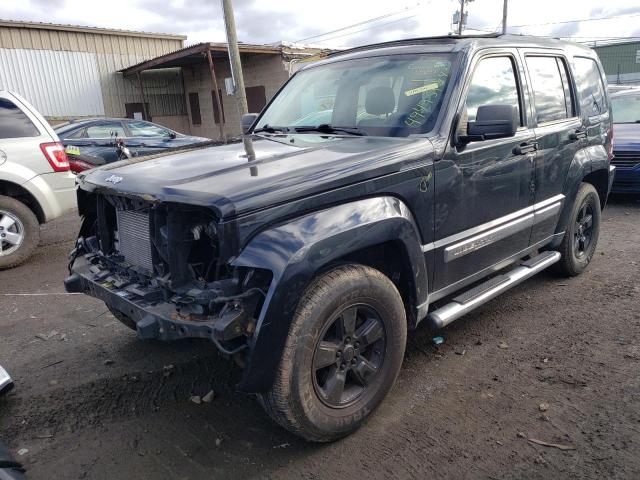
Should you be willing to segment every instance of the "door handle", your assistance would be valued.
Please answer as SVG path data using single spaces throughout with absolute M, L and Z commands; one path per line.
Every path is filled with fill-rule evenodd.
M 519 145 L 515 147 L 514 146 L 513 153 L 516 155 L 523 155 L 537 150 L 538 148 L 538 143 L 536 142 L 524 142 Z
M 580 128 L 578 128 L 573 132 L 569 134 L 569 138 L 571 141 L 575 141 L 586 138 L 588 137 L 586 129 Z

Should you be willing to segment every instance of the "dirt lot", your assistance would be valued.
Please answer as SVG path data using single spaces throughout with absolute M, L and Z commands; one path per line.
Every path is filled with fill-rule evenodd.
M 615 198 L 604 214 L 600 245 L 590 269 L 579 278 L 565 280 L 545 272 L 442 331 L 444 345 L 434 347 L 430 330 L 421 327 L 410 339 L 401 376 L 395 389 L 367 425 L 350 438 L 330 445 L 308 445 L 270 423 L 254 399 L 231 391 L 236 372 L 207 342 L 191 341 L 169 344 L 137 341 L 133 333 L 118 323 L 100 302 L 82 295 L 61 295 L 68 255 L 79 222 L 71 215 L 45 227 L 41 246 L 31 263 L 0 274 L 0 363 L 13 374 L 17 388 L 0 402 L 0 434 L 14 450 L 29 449 L 20 459 L 26 464 L 30 479 L 211 478 L 257 477 L 266 478 L 335 478 L 339 475 L 362 478 L 640 478 L 640 201 Z M 217 395 L 211 403 L 195 404 L 189 400 L 192 394 L 204 394 L 213 389 Z M 568 450 L 537 444 L 535 440 L 566 446 Z

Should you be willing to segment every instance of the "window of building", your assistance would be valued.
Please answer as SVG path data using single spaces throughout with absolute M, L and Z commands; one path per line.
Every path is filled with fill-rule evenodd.
M 567 109 L 567 103 L 565 86 L 562 79 L 560 66 L 556 57 L 546 56 L 527 56 L 526 60 L 531 79 L 537 122 L 540 123 L 559 120 L 572 116 L 571 109 Z
M 8 99 L 0 98 L 0 138 L 12 138 L 35 137 L 40 136 L 40 132 L 24 113 L 12 102 Z
M 595 116 L 606 112 L 607 109 L 605 101 L 604 86 L 597 63 L 594 59 L 583 57 L 576 57 L 574 60 L 574 69 L 580 105 L 582 114 L 588 116 Z
M 151 121 L 152 119 L 150 115 L 150 107 L 149 103 L 145 103 L 144 108 L 142 103 L 125 103 L 126 116 L 127 118 L 144 120 Z M 146 117 L 145 114 L 145 106 L 146 108 Z
M 191 116 L 191 121 L 192 125 L 201 125 L 201 114 L 200 109 L 199 96 L 197 92 L 190 92 L 189 95 L 189 101 Z
M 510 105 L 517 106 L 520 117 L 522 119 L 516 76 L 511 58 L 507 57 L 489 57 L 481 60 L 475 70 L 470 85 L 466 104 L 467 110 L 468 121 L 475 121 L 478 107 L 484 105 Z
M 214 120 L 217 125 L 221 123 L 220 115 L 220 111 L 222 112 L 222 123 L 225 123 L 224 105 L 222 101 L 222 94 L 221 90 L 218 90 L 217 99 L 213 90 L 211 93 L 212 97 Z M 220 110 L 218 108 L 218 103 L 216 102 L 220 102 Z
M 248 111 L 251 113 L 259 113 L 266 105 L 266 95 L 264 86 L 245 87 L 245 89 L 248 107 Z

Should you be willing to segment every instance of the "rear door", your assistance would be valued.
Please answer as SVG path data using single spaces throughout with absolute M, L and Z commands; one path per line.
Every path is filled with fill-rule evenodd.
M 48 125 L 44 125 L 38 116 L 28 108 L 28 103 L 8 92 L 0 92 L 0 165 L 5 164 L 3 170 L 16 173 L 20 177 L 13 180 L 21 184 L 37 175 L 54 171 L 39 147 L 42 143 L 56 142 L 57 138 Z M 8 164 L 12 164 L 12 168 L 7 168 Z
M 574 84 L 571 77 L 568 60 L 561 52 L 548 52 L 540 50 L 530 49 L 521 51 L 528 73 L 533 122 L 538 148 L 535 157 L 535 216 L 531 242 L 536 243 L 546 240 L 554 233 L 561 207 L 565 200 L 563 193 L 564 183 L 571 163 L 577 151 L 586 146 L 586 135 L 580 118 L 577 113 Z
M 435 248 L 434 288 L 441 295 L 460 287 L 512 258 L 528 248 L 532 223 L 532 189 L 535 134 L 529 123 L 524 84 L 524 74 L 515 49 L 490 49 L 480 53 L 473 61 L 463 93 L 459 115 L 461 119 L 457 127 L 460 135 L 466 134 L 466 121 L 473 122 L 479 105 L 512 105 L 517 107 L 520 114 L 520 125 L 514 137 L 477 141 L 459 146 L 450 146 L 444 156 L 435 166 Z

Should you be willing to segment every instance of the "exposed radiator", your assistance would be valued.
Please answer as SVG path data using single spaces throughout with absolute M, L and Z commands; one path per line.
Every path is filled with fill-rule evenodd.
M 127 262 L 144 268 L 153 273 L 152 251 L 150 237 L 149 213 L 130 210 L 117 210 L 118 242 L 118 250 L 124 257 Z

